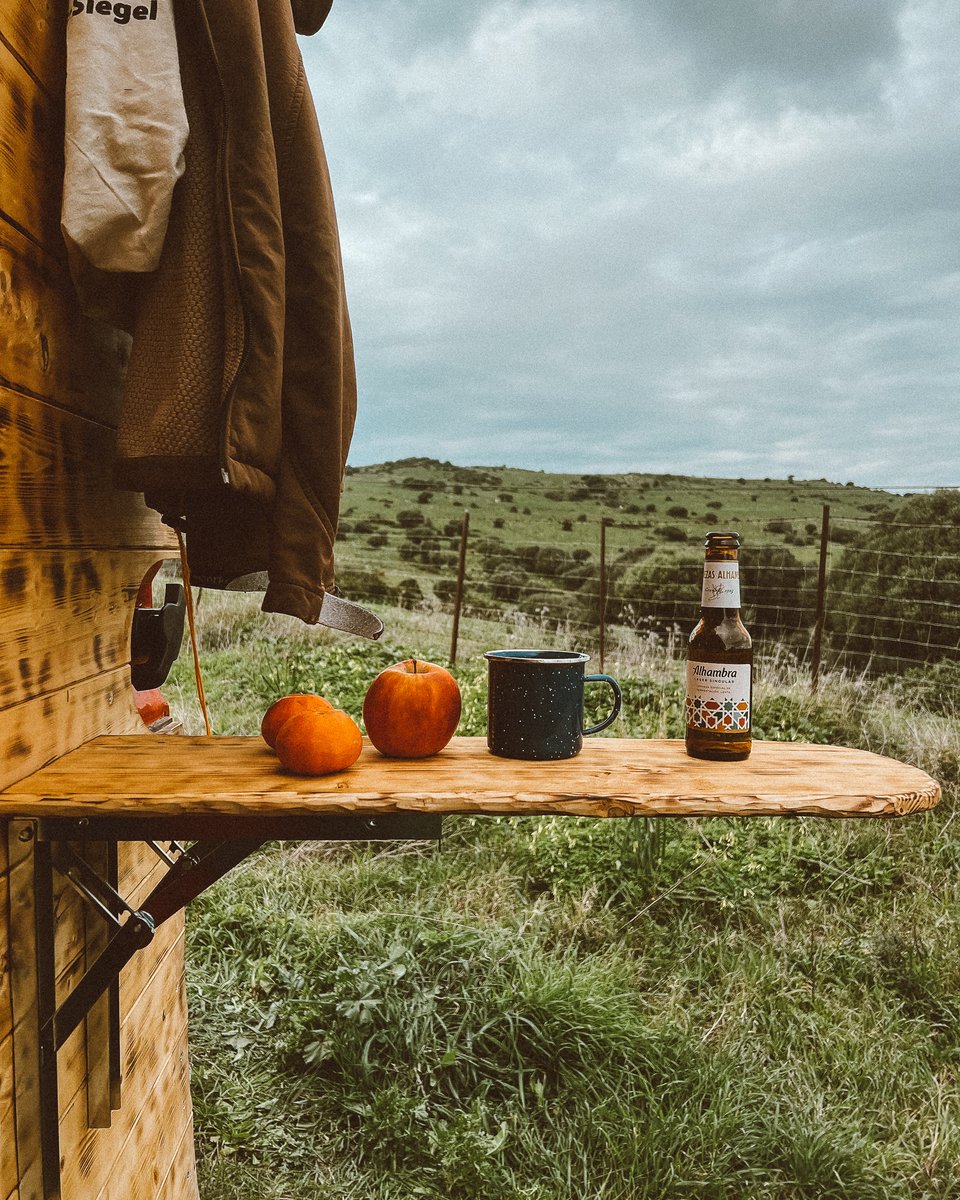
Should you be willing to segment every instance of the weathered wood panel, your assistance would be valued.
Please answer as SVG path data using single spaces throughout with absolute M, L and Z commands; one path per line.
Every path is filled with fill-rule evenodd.
M 163 1183 L 171 1162 L 181 1153 L 183 1137 L 192 1134 L 192 1118 L 186 1121 L 179 1120 L 184 1109 L 177 1109 L 178 1098 L 188 1081 L 189 1068 L 186 1047 L 181 1041 L 162 1065 L 155 1077 L 154 1095 L 151 1103 L 142 1110 L 101 1190 L 93 1194 L 114 1200 L 153 1200 Z M 182 1189 L 190 1189 L 196 1194 L 196 1183 L 192 1175 L 185 1172 L 180 1181 Z M 178 1196 L 190 1193 L 184 1190 Z
M 89 911 L 77 894 L 61 876 L 55 875 L 54 906 L 58 919 L 56 976 L 57 998 L 60 1003 L 82 976 L 86 963 L 85 913 Z M 136 908 L 165 875 L 167 868 L 147 846 L 141 843 L 127 843 L 120 846 L 119 892 Z M 156 968 L 156 960 L 166 952 L 169 943 L 177 937 L 177 921 L 172 921 L 158 932 L 148 953 L 138 954 L 124 970 L 123 978 L 125 1002 L 129 1005 L 135 1001 Z M 81 1079 L 83 1072 L 78 1069 L 65 1075 Z M 62 1052 L 70 1059 L 71 1045 L 69 1041 Z M 24 848 L 22 859 L 28 858 L 28 849 Z
M 116 1166 L 115 1160 L 142 1118 L 181 1128 L 192 1121 L 186 1078 L 186 1017 L 183 987 L 183 920 L 177 917 L 161 927 L 151 945 L 128 964 L 121 976 L 124 1105 L 108 1129 L 87 1129 L 86 1052 L 81 1025 L 66 1042 L 58 1055 L 62 1153 L 65 1177 L 73 1160 L 85 1186 L 65 1187 L 63 1198 L 95 1196 Z M 35 1011 L 29 990 L 30 962 L 33 952 L 31 897 L 30 843 L 15 842 L 17 860 L 13 876 L 17 892 L 11 899 L 14 977 L 24 994 L 19 999 L 13 1036 L 4 1039 L 17 1053 L 17 1092 L 21 1099 L 36 1092 L 36 1058 Z M 54 895 L 57 920 L 57 994 L 61 1001 L 86 969 L 83 948 L 84 912 L 79 898 L 61 880 Z M 120 889 L 135 905 L 156 885 L 167 869 L 145 845 L 137 844 L 122 847 L 124 861 L 120 876 Z M 26 1108 L 23 1113 L 7 1112 L 8 1119 L 20 1117 L 16 1158 L 29 1195 L 39 1182 L 39 1131 Z M 169 1080 L 169 1086 L 182 1085 L 180 1095 L 169 1112 L 152 1115 L 154 1105 L 166 1106 L 170 1091 L 160 1087 L 168 1054 L 179 1044 L 184 1069 Z M 162 1154 L 155 1164 L 148 1154 L 144 1160 L 162 1178 L 170 1164 Z
M 13 1127 L 6 1133 L 13 1134 L 20 1187 L 28 1198 L 42 1193 L 39 1109 L 40 1061 L 36 971 L 36 942 L 33 877 L 33 843 L 18 836 L 15 826 L 5 826 L 10 864 L 10 879 L 8 909 L 4 923 L 10 961 L 12 1009 L 11 1033 L 13 1042 L 14 1074 Z
M 18 1177 L 16 1147 L 16 1139 L 7 1133 L 15 1128 L 15 1117 L 13 1093 L 14 1079 L 13 1034 L 8 1034 L 0 1043 L 0 1130 L 3 1134 L 0 1138 L 0 1196 L 6 1197 L 13 1193 L 18 1186 Z
M 114 489 L 111 476 L 115 447 L 115 430 L 6 388 L 0 388 L 0 438 L 4 447 L 4 470 L 0 480 L 0 548 L 122 549 L 143 548 L 174 549 L 175 537 L 153 511 L 146 509 L 140 494 Z
M 189 1108 L 173 1100 L 172 1093 L 182 1086 L 188 1067 L 183 1033 L 186 1017 L 181 930 L 166 949 L 149 983 L 127 1011 L 122 1027 L 123 1110 L 127 1120 L 118 1120 L 108 1129 L 90 1129 L 87 1124 L 85 1094 L 76 1091 L 70 1099 L 61 1095 L 61 1133 L 63 1148 L 62 1184 L 65 1196 L 97 1196 L 115 1170 L 127 1196 L 134 1195 L 137 1177 L 144 1166 L 148 1175 L 154 1159 L 162 1177 L 189 1116 Z M 166 1126 L 174 1143 L 157 1155 L 150 1147 L 161 1144 Z M 136 1158 L 131 1157 L 129 1146 L 136 1146 Z
M 121 990 L 125 1023 L 129 1019 L 127 1013 L 138 1004 L 143 992 L 152 986 L 160 963 L 183 936 L 183 921 L 176 918 L 160 928 L 151 944 L 144 952 L 138 953 L 124 969 L 121 975 Z M 78 1028 L 61 1048 L 60 1096 L 61 1108 L 64 1112 L 84 1088 L 86 1051 L 82 1028 Z M 86 969 L 87 959 L 80 945 L 81 954 L 75 956 L 67 963 L 58 962 L 57 999 L 62 1000 L 77 983 Z M 164 872 L 159 867 L 151 872 L 151 887 L 158 882 Z M 82 918 L 79 913 L 73 916 L 74 921 Z
M 0 712 L 0 783 L 12 782 L 21 778 L 36 766 L 54 759 L 103 731 L 126 733 L 142 728 L 133 703 L 128 668 L 122 667 Z
M 114 1108 L 120 1105 L 119 1089 L 114 1088 L 111 1076 L 111 1022 L 113 997 L 118 995 L 118 986 L 101 994 L 91 1007 L 83 1021 L 81 1031 L 85 1060 L 82 1069 L 85 1080 L 88 1125 L 92 1128 L 110 1128 Z M 106 949 L 113 931 L 93 907 L 86 904 L 83 909 L 83 969 L 85 974 Z M 76 849 L 101 880 L 110 881 L 115 860 L 112 845 L 105 842 L 90 842 Z
M 12 1027 L 13 1020 L 9 952 L 4 934 L 7 926 L 9 910 L 9 876 L 6 826 L 0 822 L 0 1196 L 8 1197 L 18 1186 L 16 1139 L 8 1134 L 15 1128 L 14 1093 L 14 1067 Z
M 152 561 L 176 549 L 175 539 L 137 495 L 112 488 L 115 429 L 130 339 L 79 314 L 59 231 L 67 0 L 0 0 L 0 788 L 104 731 L 129 733 L 143 729 L 132 698 L 129 673 L 129 634 L 138 583 Z M 196 1200 L 186 1049 L 182 918 L 174 918 L 122 972 L 121 987 L 122 1042 L 130 1092 L 108 1128 L 87 1131 L 86 1046 L 80 1029 L 58 1055 L 64 1200 L 94 1200 L 100 1194 L 158 1200 Z M 0 1200 L 38 1195 L 36 995 L 30 973 L 33 844 L 17 841 L 8 865 L 6 827 L 0 840 Z M 86 946 L 87 921 L 82 901 L 60 881 L 55 888 L 57 988 L 61 996 L 78 978 L 93 948 Z M 149 889 L 166 870 L 149 850 L 140 846 L 122 850 L 120 892 L 137 897 Z M 100 1090 L 99 1120 L 107 1119 Z
M 196 1167 L 194 1145 L 193 1124 L 191 1119 L 189 1125 L 185 1127 L 172 1161 L 165 1177 L 161 1179 L 159 1189 L 156 1194 L 156 1200 L 178 1200 L 187 1195 L 196 1194 Z M 96 1200 L 123 1200 L 109 1184 Z
M 16 653 L 16 667 L 9 660 L 14 654 L 0 656 L 0 709 L 124 666 L 130 662 L 130 640 L 135 598 L 142 578 L 158 558 L 152 551 L 122 551 L 0 550 L 0 642 Z
M 574 759 L 549 762 L 518 761 L 491 756 L 482 737 L 455 737 L 441 753 L 426 759 L 388 759 L 366 743 L 358 761 L 348 770 L 320 777 L 298 776 L 284 770 L 260 737 L 184 737 L 171 740 L 146 736 L 96 739 L 0 794 L 0 815 L 78 815 L 223 816 L 224 837 L 229 833 L 229 817 L 409 812 L 512 814 L 561 813 L 602 817 L 740 815 L 896 816 L 934 806 L 940 798 L 940 786 L 922 770 L 876 754 L 850 748 L 781 742 L 756 742 L 749 760 L 732 764 L 706 762 L 686 756 L 683 741 L 593 738 Z
M 15 51 L 12 42 L 0 43 L 0 193 L 4 218 L 50 252 L 61 255 L 65 252 L 59 234 L 59 199 L 63 170 L 63 71 L 43 77 L 39 72 L 52 70 L 58 42 L 65 32 L 66 4 L 55 28 L 52 24 L 30 30 L 23 12 L 8 0 L 0 11 L 4 30 L 8 27 L 9 13 L 17 11 L 19 18 L 14 27 L 23 49 Z
M 19 61 L 26 73 L 55 96 L 62 92 L 65 67 L 65 32 L 67 5 L 58 0 L 0 0 L 0 41 L 9 53 Z
M 14 228 L 0 219 L 0 383 L 16 390 L 113 426 L 117 424 L 123 374 L 129 355 L 130 338 L 125 334 L 80 314 L 65 263 L 52 258 Z

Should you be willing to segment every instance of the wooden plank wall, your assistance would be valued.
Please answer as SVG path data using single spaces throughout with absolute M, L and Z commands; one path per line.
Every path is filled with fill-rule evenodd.
M 83 318 L 77 310 L 59 231 L 66 0 L 0 0 L 0 788 L 100 733 L 141 731 L 128 676 L 130 626 L 139 582 L 153 562 L 175 554 L 175 541 L 138 496 L 111 487 L 111 466 L 119 397 L 128 349 L 126 336 Z M 183 975 L 183 923 L 175 920 L 162 928 L 152 948 L 139 954 L 121 976 L 122 1105 L 108 1128 L 88 1129 L 82 1025 L 59 1053 L 63 1200 L 196 1200 Z M 18 1119 L 16 1063 L 30 1047 L 32 1016 L 17 999 L 16 963 L 31 848 L 9 850 L 5 828 L 0 835 L 0 1200 L 32 1200 L 36 1184 L 36 1133 Z M 58 990 L 63 994 L 84 967 L 84 914 L 76 894 L 65 889 L 56 895 Z M 161 869 L 151 850 L 121 846 L 120 873 L 126 893 L 144 894 Z

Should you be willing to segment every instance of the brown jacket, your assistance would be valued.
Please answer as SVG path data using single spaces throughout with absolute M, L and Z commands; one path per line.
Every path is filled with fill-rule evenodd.
M 316 33 L 329 11 L 330 0 L 178 0 L 176 16 L 184 99 L 189 126 L 184 175 L 176 186 L 160 266 L 140 283 L 118 444 L 117 483 L 146 493 L 147 502 L 185 529 L 192 576 L 197 585 L 226 586 L 238 577 L 266 571 L 270 579 L 262 607 L 316 623 L 324 593 L 334 587 L 333 552 L 343 475 L 356 412 L 356 382 L 336 217 L 322 141 L 295 33 Z

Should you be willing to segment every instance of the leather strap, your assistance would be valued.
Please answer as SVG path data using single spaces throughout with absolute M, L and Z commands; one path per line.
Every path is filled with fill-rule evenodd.
M 359 605 L 339 597 L 328 591 L 323 597 L 318 623 L 329 627 L 375 640 L 381 636 L 384 630 L 384 624 L 375 614 Z

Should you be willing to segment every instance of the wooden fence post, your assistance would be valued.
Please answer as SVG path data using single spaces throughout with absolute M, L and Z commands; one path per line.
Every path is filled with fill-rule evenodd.
M 457 578 L 455 594 L 450 656 L 451 665 L 456 662 L 457 644 L 464 585 L 466 553 L 469 525 L 469 511 L 465 509 L 462 520 Z
M 598 609 L 599 631 L 599 671 L 604 672 L 605 646 L 605 632 L 607 593 L 606 566 L 606 529 L 609 518 L 601 517 L 600 530 L 599 595 Z
M 818 687 L 826 606 L 826 568 L 829 532 L 830 505 L 824 504 L 822 510 L 816 610 L 812 652 L 811 675 L 811 688 L 814 692 Z

